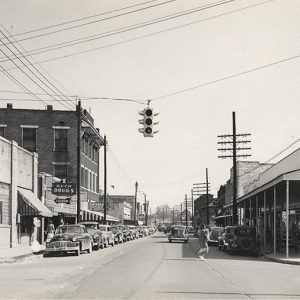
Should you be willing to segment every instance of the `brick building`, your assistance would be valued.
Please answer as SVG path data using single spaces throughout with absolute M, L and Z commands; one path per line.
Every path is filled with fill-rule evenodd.
M 79 119 L 76 111 L 53 110 L 52 106 L 49 104 L 45 110 L 21 109 L 14 109 L 11 104 L 7 104 L 7 108 L 0 108 L 0 134 L 6 138 L 15 141 L 24 148 L 32 152 L 37 152 L 39 157 L 39 162 L 38 169 L 39 173 L 44 173 L 49 174 L 60 179 L 64 179 L 69 183 L 77 183 L 77 151 L 78 125 Z M 81 182 L 81 210 L 88 209 L 88 203 L 99 201 L 99 150 L 104 141 L 100 134 L 98 129 L 94 127 L 94 121 L 90 114 L 85 110 L 83 110 L 81 116 L 80 148 L 81 150 L 80 158 L 81 162 L 80 178 Z M 58 212 L 59 216 L 57 218 L 63 219 L 68 216 L 70 223 L 75 222 L 76 212 L 74 215 L 74 210 L 69 214 L 64 210 L 58 211 L 62 204 L 56 204 L 53 200 L 50 206 L 48 201 L 47 204 L 50 209 Z M 76 204 L 76 196 L 71 198 Z
M 270 168 L 273 164 L 260 163 L 257 161 L 237 161 L 237 199 L 243 196 L 246 192 L 246 188 L 249 183 L 258 178 L 261 173 Z M 230 178 L 223 187 L 222 185 L 218 192 L 223 200 L 223 207 L 219 207 L 221 213 L 217 215 L 218 222 L 224 226 L 232 224 L 232 216 L 233 194 L 233 170 L 231 167 L 230 174 Z
M 194 221 L 196 225 L 201 224 L 207 224 L 207 199 L 206 194 L 204 194 L 195 199 L 194 202 Z M 215 216 L 215 209 L 213 204 L 215 200 L 215 199 L 212 194 L 208 194 L 209 214 L 209 224 L 211 225 L 213 221 L 213 216 Z

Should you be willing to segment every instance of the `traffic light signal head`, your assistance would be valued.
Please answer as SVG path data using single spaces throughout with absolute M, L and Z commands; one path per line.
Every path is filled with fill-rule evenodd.
M 139 112 L 139 114 L 143 115 L 143 120 L 139 120 L 139 124 L 143 124 L 143 128 L 141 128 L 140 127 L 139 132 L 143 133 L 144 137 L 153 137 L 154 133 L 158 132 L 153 130 L 153 125 L 158 124 L 153 122 L 153 118 L 155 114 L 153 112 L 153 108 L 148 107 L 143 110 L 144 111 Z
M 153 109 L 148 107 L 148 108 L 145 109 L 144 116 L 144 136 L 147 137 L 153 137 Z

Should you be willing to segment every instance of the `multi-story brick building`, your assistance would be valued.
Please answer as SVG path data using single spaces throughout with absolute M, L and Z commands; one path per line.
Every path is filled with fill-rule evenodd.
M 201 224 L 207 224 L 207 199 L 206 194 L 204 194 L 195 199 L 194 202 L 194 221 L 196 225 Z M 215 215 L 215 209 L 213 203 L 215 199 L 212 194 L 208 194 L 209 215 L 209 224 L 212 224 L 212 220 L 214 215 Z
M 79 119 L 77 111 L 71 111 L 53 110 L 52 106 L 48 105 L 46 110 L 20 109 L 14 109 L 11 104 L 7 104 L 7 108 L 0 108 L 0 134 L 6 138 L 15 141 L 24 148 L 32 152 L 37 152 L 39 157 L 39 165 L 38 169 L 39 173 L 46 173 L 70 183 L 77 183 L 77 167 L 78 125 Z M 94 121 L 90 114 L 85 110 L 82 111 L 80 123 L 80 147 L 81 151 L 80 155 L 81 167 L 80 173 L 81 189 L 81 210 L 88 209 L 88 202 L 94 202 L 99 201 L 99 150 L 104 141 L 100 134 L 98 129 L 94 127 Z M 69 217 L 69 222 L 75 222 L 76 213 L 76 209 L 71 210 L 67 215 L 66 210 L 58 211 L 62 204 L 58 204 L 54 201 L 46 202 L 51 210 L 58 212 L 60 218 Z M 76 195 L 72 201 L 76 202 Z

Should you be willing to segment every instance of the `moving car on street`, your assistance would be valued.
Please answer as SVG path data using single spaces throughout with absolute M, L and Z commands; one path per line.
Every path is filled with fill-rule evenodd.
M 170 233 L 168 237 L 169 242 L 176 241 L 182 241 L 185 243 L 187 243 L 189 239 L 188 232 L 187 234 L 186 226 L 180 225 L 173 225 L 172 224 Z
M 54 253 L 75 253 L 75 255 L 79 256 L 81 251 L 86 251 L 91 254 L 93 246 L 93 240 L 91 236 L 87 231 L 87 228 L 83 225 L 76 224 L 78 225 L 62 225 L 57 228 L 53 237 L 50 241 L 46 243 L 46 248 L 44 252 L 44 257 Z

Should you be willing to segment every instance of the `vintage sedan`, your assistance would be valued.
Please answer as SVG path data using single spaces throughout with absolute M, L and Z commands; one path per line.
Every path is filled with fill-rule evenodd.
M 114 246 L 115 244 L 115 238 L 112 229 L 110 225 L 105 225 L 101 224 L 99 225 L 99 229 L 102 233 L 104 238 L 104 247 L 108 247 L 109 245 Z
M 57 228 L 53 237 L 50 241 L 46 243 L 46 247 L 44 253 L 44 257 L 54 253 L 75 253 L 78 257 L 81 251 L 86 251 L 91 254 L 93 246 L 93 240 L 91 236 L 87 231 L 87 227 L 86 229 L 85 226 L 77 224 L 78 225 L 62 225 Z
M 173 225 L 172 227 L 171 225 L 171 230 L 168 238 L 169 242 L 176 241 L 182 241 L 185 243 L 187 243 L 189 239 L 188 232 L 187 234 L 186 226 L 180 225 Z
M 221 236 L 222 236 L 225 231 L 225 228 L 223 227 L 210 227 L 210 237 L 209 235 L 210 241 L 209 239 L 208 244 L 214 246 L 218 246 L 219 244 L 219 240 Z
M 122 229 L 118 226 L 112 226 L 111 228 L 114 235 L 115 244 L 123 243 L 124 241 L 123 233 Z

